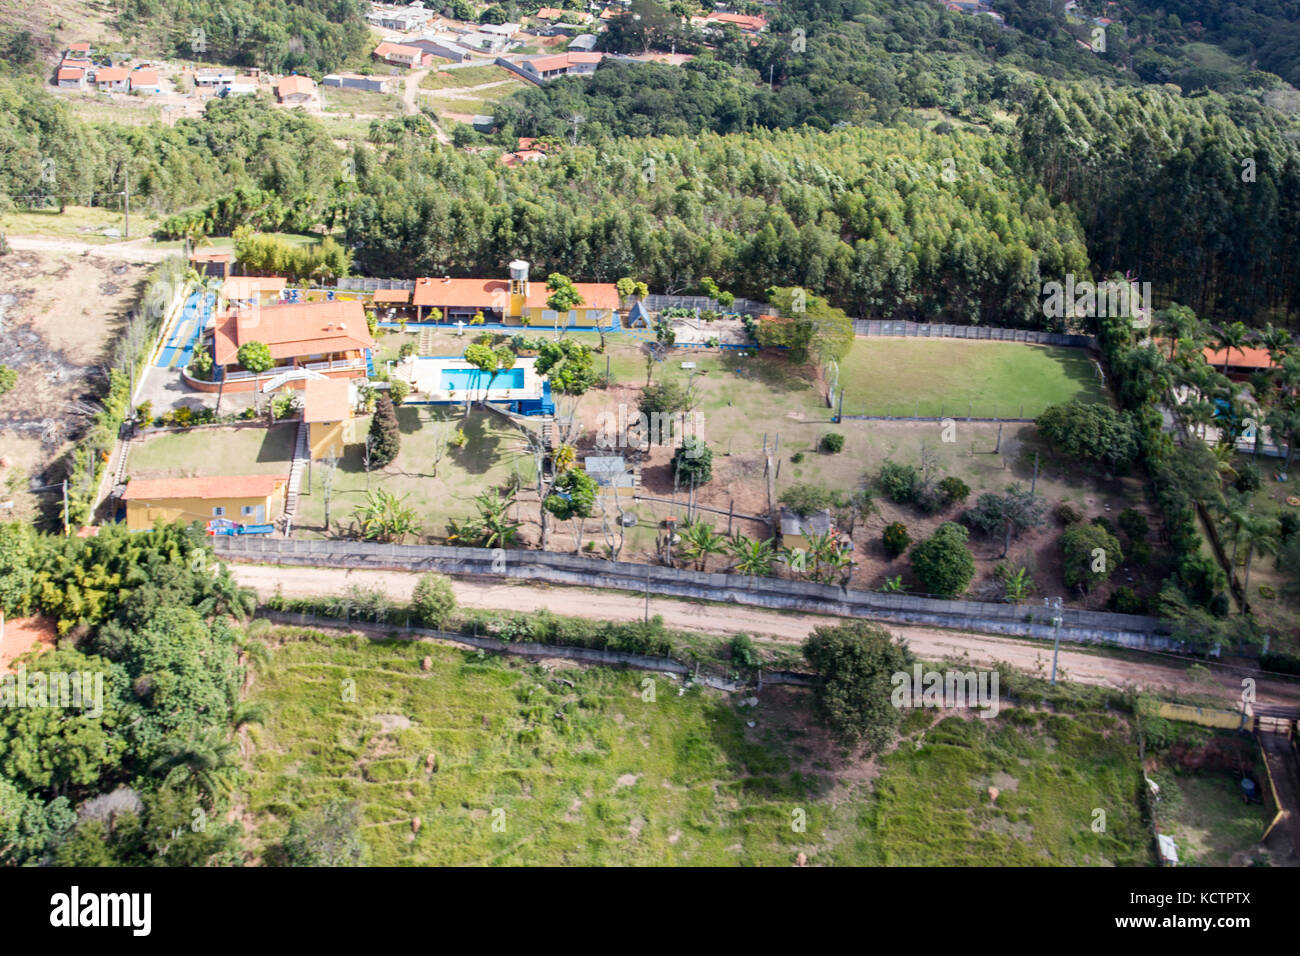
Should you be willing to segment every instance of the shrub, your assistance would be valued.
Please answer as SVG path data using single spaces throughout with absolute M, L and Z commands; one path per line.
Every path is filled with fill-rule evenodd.
M 793 453 L 790 459 L 792 463 L 797 464 L 801 463 L 804 459 L 804 453 L 801 451 Z
M 798 484 L 792 486 L 780 495 L 778 502 L 801 517 L 806 517 L 830 507 L 832 503 L 831 495 L 824 489 L 807 484 Z
M 1082 586 L 1085 590 L 1106 580 L 1123 561 L 1123 554 L 1119 543 L 1113 534 L 1099 524 L 1073 526 L 1062 534 L 1060 543 L 1064 557 L 1064 576 L 1066 585 L 1072 588 Z
M 236 357 L 239 364 L 245 369 L 254 373 L 264 372 L 273 367 L 274 361 L 269 346 L 264 343 L 256 341 L 251 341 L 245 343 L 238 348 Z M 195 357 L 204 351 L 200 349 Z
M 1300 675 L 1300 657 L 1294 656 L 1279 652 L 1269 652 L 1261 655 L 1259 661 L 1261 669 L 1280 673 Z
M 736 666 L 742 668 L 754 668 L 760 666 L 761 660 L 748 634 L 741 633 L 735 635 L 729 644 L 730 661 Z
M 151 401 L 147 400 L 136 407 L 135 414 L 138 421 L 145 424 L 152 422 L 153 418 L 153 409 Z
M 370 451 L 370 467 L 383 468 L 395 459 L 400 449 L 400 431 L 392 400 L 387 394 L 381 393 L 376 400 L 376 406 L 369 429 Z
M 1232 486 L 1239 492 L 1249 494 L 1259 490 L 1262 485 L 1262 479 L 1260 471 L 1253 463 L 1248 463 L 1240 469 Z
M 1120 586 L 1110 596 L 1107 603 L 1109 609 L 1118 613 L 1131 614 L 1141 614 L 1146 612 L 1146 603 L 1130 586 Z
M 1076 524 L 1083 520 L 1083 515 L 1080 510 L 1067 502 L 1062 502 L 1055 508 L 1055 516 L 1062 524 L 1067 525 Z
M 406 397 L 410 394 L 411 388 L 411 384 L 400 378 L 393 378 L 390 382 L 389 395 L 394 405 L 398 406 L 402 405 Z
M 912 552 L 911 559 L 914 572 L 926 591 L 939 597 L 951 597 L 965 591 L 976 571 L 974 559 L 967 546 L 968 532 L 964 527 L 954 522 L 945 522 L 938 528 L 933 536 L 915 547 Z
M 433 573 L 425 573 L 418 581 L 413 592 L 411 606 L 412 615 L 423 627 L 440 629 L 457 606 L 451 583 L 445 576 Z
M 1133 543 L 1145 539 L 1149 532 L 1149 523 L 1145 515 L 1131 508 L 1125 508 L 1118 516 L 1118 525 Z
M 1279 517 L 1279 522 L 1280 536 L 1283 541 L 1287 541 L 1298 531 L 1300 531 L 1300 516 L 1293 512 L 1283 512 Z
M 822 451 L 832 454 L 841 452 L 844 446 L 845 440 L 843 435 L 839 433 L 828 433 L 822 436 L 820 443 L 820 447 Z
M 958 503 L 967 499 L 972 489 L 962 480 L 954 476 L 948 476 L 938 483 L 938 489 L 946 504 Z
M 911 543 L 910 535 L 902 522 L 893 522 L 885 528 L 882 537 L 883 545 L 891 557 L 896 558 L 904 552 Z
M 693 436 L 685 438 L 674 454 L 672 461 L 673 469 L 679 483 L 684 486 L 692 483 L 697 487 L 707 484 L 711 480 L 713 453 L 703 439 Z
M 401 345 L 398 354 L 399 359 L 405 359 L 418 353 L 418 346 L 416 342 L 406 342 Z
M 1129 559 L 1132 564 L 1139 567 L 1145 567 L 1150 563 L 1152 555 L 1152 549 L 1150 543 L 1144 539 L 1140 539 L 1133 542 L 1130 546 Z
M 1092 518 L 1090 522 L 1093 525 L 1102 528 L 1113 537 L 1119 538 L 1119 531 L 1114 522 L 1103 515 L 1099 515 Z
M 6 366 L 0 365 L 0 394 L 4 394 L 12 389 L 16 383 L 17 379 L 17 372 L 13 369 Z
M 895 503 L 906 504 L 915 500 L 920 479 L 917 471 L 914 467 L 886 460 L 879 473 L 878 481 L 885 494 Z

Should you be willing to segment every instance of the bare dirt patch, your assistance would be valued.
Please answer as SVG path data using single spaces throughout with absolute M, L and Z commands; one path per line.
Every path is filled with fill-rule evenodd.
M 0 673 L 12 673 L 11 662 L 18 657 L 40 647 L 53 648 L 57 635 L 52 621 L 42 617 L 32 617 L 5 620 L 3 636 L 0 640 Z

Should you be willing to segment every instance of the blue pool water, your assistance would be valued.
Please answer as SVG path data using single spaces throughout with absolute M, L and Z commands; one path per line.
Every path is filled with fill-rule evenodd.
M 518 368 L 501 371 L 493 381 L 491 375 L 475 368 L 469 369 L 444 369 L 441 373 L 441 387 L 445 390 L 454 388 L 457 392 L 480 391 L 487 389 L 491 381 L 491 392 L 508 389 L 520 389 L 524 387 L 524 369 Z
M 182 313 L 156 363 L 157 367 L 168 368 L 182 368 L 188 365 L 199 342 L 201 334 L 210 322 L 216 297 L 214 292 L 195 292 L 188 297 Z

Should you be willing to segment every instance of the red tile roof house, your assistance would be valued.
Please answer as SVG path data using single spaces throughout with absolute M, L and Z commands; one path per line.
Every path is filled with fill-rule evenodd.
M 763 31 L 768 23 L 765 16 L 750 16 L 732 13 L 715 13 L 705 17 L 706 22 L 713 24 L 731 24 L 736 26 L 744 33 L 756 34 Z
M 275 90 L 279 102 L 283 104 L 306 104 L 314 102 L 317 95 L 315 82 L 308 76 L 293 75 L 281 78 L 277 81 Z
M 153 94 L 162 93 L 160 76 L 157 69 L 140 67 L 133 71 L 130 76 L 130 88 L 133 92 L 137 90 Z
M 122 67 L 106 67 L 96 69 L 94 75 L 94 85 L 101 91 L 124 92 L 129 91 L 129 71 Z
M 332 378 L 366 378 L 368 373 L 369 353 L 375 346 L 367 326 L 362 302 L 356 300 L 336 301 L 241 308 L 218 318 L 204 345 L 211 348 L 215 368 L 212 382 L 204 382 L 185 376 L 186 383 L 200 391 L 251 391 L 280 372 L 294 368 L 306 368 Z M 274 364 L 270 371 L 257 375 L 243 368 L 238 361 L 239 347 L 250 342 L 261 342 L 269 347 Z
M 433 55 L 418 47 L 395 43 L 388 41 L 383 41 L 376 48 L 373 55 L 377 58 L 393 64 L 411 67 L 421 67 L 431 65 L 434 59 Z
M 57 72 L 56 81 L 58 88 L 85 90 L 87 87 L 86 70 L 78 67 L 61 66 Z
M 601 53 L 570 52 L 568 53 L 537 57 L 521 62 L 523 69 L 544 81 L 567 75 L 582 75 L 594 73 L 605 54 Z
M 65 58 L 71 57 L 80 58 L 89 58 L 92 52 L 92 48 L 90 42 L 78 42 L 69 45 L 65 54 Z
M 1218 350 L 1208 347 L 1203 350 L 1203 356 L 1206 362 L 1217 370 L 1223 371 L 1226 363 L 1228 379 L 1243 381 L 1248 379 L 1255 372 L 1277 366 L 1266 349 L 1254 347 L 1243 347 L 1226 350 Z

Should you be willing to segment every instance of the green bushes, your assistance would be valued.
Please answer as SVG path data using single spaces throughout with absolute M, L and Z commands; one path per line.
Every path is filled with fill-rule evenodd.
M 1061 523 L 1067 526 L 1081 522 L 1084 516 L 1080 510 L 1067 502 L 1062 502 L 1055 508 L 1055 516 Z
M 914 572 L 926 591 L 933 595 L 941 597 L 952 597 L 965 591 L 976 572 L 974 559 L 967 546 L 968 532 L 966 528 L 954 522 L 943 522 L 931 538 L 914 547 L 911 558 Z
M 11 390 L 17 382 L 17 372 L 13 369 L 6 366 L 0 365 L 0 394 L 3 394 Z
M 882 490 L 890 500 L 898 504 L 907 504 L 915 501 L 920 479 L 917 469 L 909 465 L 897 463 L 887 459 L 879 472 L 878 481 Z
M 949 505 L 959 503 L 967 499 L 972 489 L 962 480 L 954 476 L 948 476 L 939 482 L 938 489 L 945 504 Z
M 435 629 L 440 629 L 458 605 L 450 582 L 445 576 L 427 572 L 418 581 L 412 594 L 411 609 L 414 620 L 424 627 Z
M 1118 519 L 1119 528 L 1127 535 L 1130 541 L 1136 542 L 1146 538 L 1149 533 L 1149 523 L 1145 515 L 1131 508 L 1126 508 L 1119 514 Z
M 820 447 L 823 452 L 833 454 L 841 452 L 843 450 L 845 439 L 843 435 L 839 433 L 827 433 L 821 437 Z
M 1076 525 L 1065 531 L 1060 540 L 1060 544 L 1064 557 L 1064 577 L 1066 585 L 1073 588 L 1082 586 L 1085 590 L 1106 580 L 1119 566 L 1123 559 L 1123 554 L 1118 540 L 1102 526 L 1094 523 L 1087 525 Z
M 893 522 L 885 528 L 882 537 L 883 544 L 887 552 L 893 559 L 904 553 L 911 542 L 910 535 L 902 522 Z

